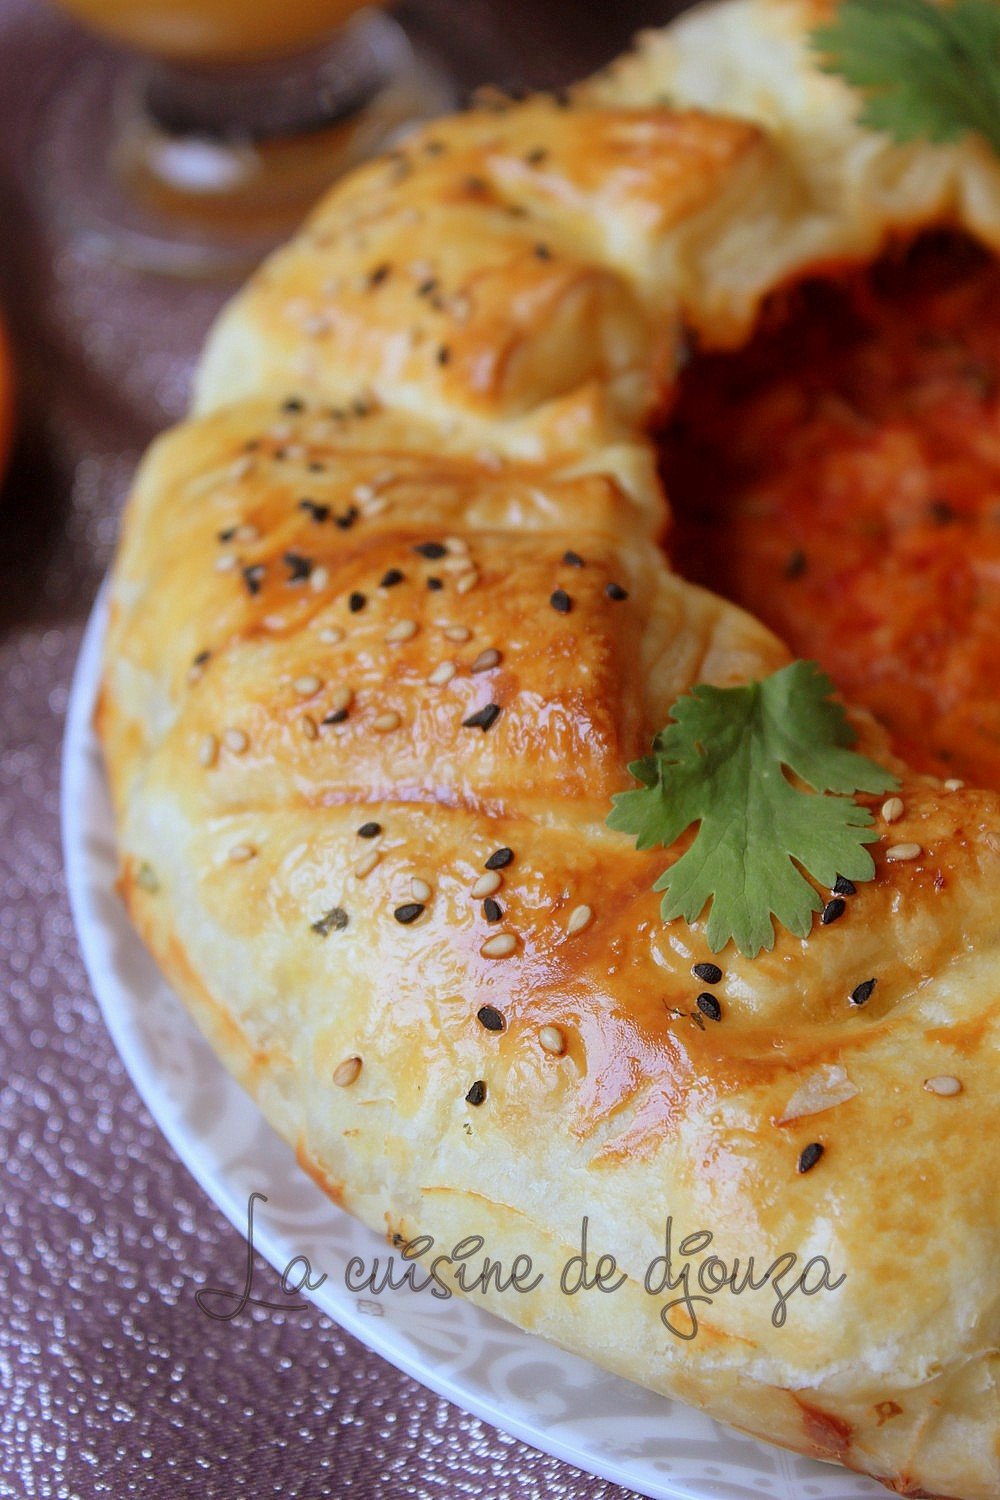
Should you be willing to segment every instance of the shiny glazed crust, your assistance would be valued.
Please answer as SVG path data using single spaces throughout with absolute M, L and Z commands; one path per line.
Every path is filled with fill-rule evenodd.
M 609 801 L 681 692 L 700 680 L 731 685 L 784 663 L 783 647 L 749 616 L 669 573 L 657 547 L 669 517 L 647 433 L 674 376 L 685 329 L 709 344 L 738 343 L 770 288 L 826 263 L 873 256 L 891 237 L 945 222 L 1000 245 L 1000 168 L 983 146 L 901 148 L 852 124 L 855 100 L 809 60 L 804 32 L 824 7 L 781 0 L 730 0 L 692 13 L 565 98 L 497 99 L 429 127 L 338 186 L 226 310 L 208 342 L 191 419 L 156 442 L 139 471 L 116 564 L 99 721 L 117 810 L 124 896 L 139 931 L 217 1049 L 328 1193 L 389 1236 L 431 1235 L 443 1249 L 474 1233 L 506 1264 L 526 1253 L 546 1278 L 534 1292 L 476 1297 L 501 1315 L 755 1434 L 875 1475 L 901 1493 L 993 1500 L 1000 1492 L 1000 1117 L 996 1078 L 1000 975 L 1000 798 L 903 773 L 903 817 L 880 827 L 876 879 L 851 897 L 845 917 L 750 961 L 725 951 L 718 1023 L 697 1012 L 693 964 L 710 958 L 700 925 L 662 924 L 652 883 L 668 858 L 605 828 Z M 642 1282 L 670 1215 L 677 1241 L 704 1229 L 724 1263 L 825 1256 L 840 1287 L 792 1297 L 778 1327 L 773 1289 L 716 1295 L 671 1333 Z M 613 1252 L 629 1280 L 612 1297 L 558 1289 L 587 1215 L 592 1250 Z M 502 848 L 491 922 L 479 881 Z M 886 759 L 881 731 L 858 714 L 863 747 Z M 962 1084 L 950 1097 L 923 1087 L 941 1075 Z M 796 1166 L 812 1142 L 825 1152 L 809 1173 Z M 872 999 L 852 1007 L 851 991 L 874 976 Z M 500 1032 L 476 1018 L 483 1005 L 503 1015 Z M 464 722 L 494 704 L 494 722 Z

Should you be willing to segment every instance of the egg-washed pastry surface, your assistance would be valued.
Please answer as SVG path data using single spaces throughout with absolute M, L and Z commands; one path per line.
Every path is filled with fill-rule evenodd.
M 327 1192 L 399 1245 L 427 1235 L 444 1248 L 477 1234 L 497 1260 L 529 1255 L 542 1278 L 531 1292 L 474 1294 L 495 1313 L 750 1432 L 876 1476 L 903 1494 L 993 1500 L 1000 1491 L 999 1101 L 996 1080 L 1000 995 L 1000 797 L 906 768 L 863 706 L 849 710 L 860 750 L 899 776 L 898 794 L 858 797 L 873 813 L 874 879 L 833 885 L 806 937 L 780 927 L 769 952 L 710 951 L 703 920 L 663 922 L 654 881 L 692 842 L 641 850 L 606 818 L 680 696 L 699 683 L 728 688 L 778 672 L 792 654 L 761 622 L 669 568 L 662 550 L 670 519 L 653 433 L 670 411 L 689 350 L 740 347 L 774 290 L 942 227 L 1000 245 L 1000 165 L 982 140 L 902 144 L 857 123 L 853 91 L 817 66 L 807 34 L 832 8 L 783 0 L 731 0 L 690 14 L 569 95 L 499 98 L 426 128 L 337 187 L 228 308 L 208 341 L 191 419 L 157 441 L 139 470 L 115 567 L 99 720 L 116 807 L 124 896 L 139 931 L 215 1047 Z M 622 1281 L 612 1295 L 560 1289 L 585 1218 L 591 1254 L 614 1254 Z M 652 1273 L 670 1224 L 674 1290 Z

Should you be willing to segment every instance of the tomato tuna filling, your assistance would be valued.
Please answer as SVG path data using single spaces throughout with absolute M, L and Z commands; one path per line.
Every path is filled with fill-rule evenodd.
M 848 699 L 871 710 L 889 728 L 897 751 L 922 771 L 1000 788 L 1000 265 L 984 251 L 957 237 L 936 235 L 866 269 L 800 285 L 771 299 L 748 346 L 734 353 L 699 353 L 683 373 L 662 437 L 662 470 L 675 518 L 667 549 L 679 572 L 744 606 L 781 636 L 795 655 L 820 661 Z

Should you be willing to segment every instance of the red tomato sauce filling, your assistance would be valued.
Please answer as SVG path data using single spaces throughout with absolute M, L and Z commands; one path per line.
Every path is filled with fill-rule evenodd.
M 662 471 L 675 518 L 667 549 L 679 572 L 744 606 L 779 634 L 797 656 L 819 660 L 848 699 L 869 708 L 891 732 L 896 749 L 920 770 L 1000 789 L 1000 264 L 984 251 L 958 236 L 934 235 L 865 269 L 804 283 L 771 299 L 748 346 L 734 353 L 698 353 L 683 373 L 662 436 Z

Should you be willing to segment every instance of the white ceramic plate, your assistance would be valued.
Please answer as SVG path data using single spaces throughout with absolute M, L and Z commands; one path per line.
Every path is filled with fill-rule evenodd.
M 63 839 L 70 899 L 85 962 L 109 1030 L 140 1094 L 176 1152 L 215 1204 L 244 1235 L 250 1192 L 263 1192 L 268 1202 L 255 1205 L 254 1244 L 279 1271 L 301 1254 L 328 1277 L 312 1298 L 323 1312 L 387 1360 L 453 1402 L 526 1442 L 592 1473 L 661 1500 L 885 1500 L 886 1490 L 870 1481 L 754 1441 L 505 1323 L 459 1299 L 443 1301 L 407 1290 L 362 1299 L 346 1289 L 342 1272 L 351 1256 L 386 1259 L 386 1243 L 333 1204 L 296 1164 L 293 1154 L 215 1057 L 135 934 L 113 889 L 116 870 L 112 816 L 92 720 L 106 610 L 99 599 L 87 629 L 75 675 L 65 740 L 62 788 Z M 255 1292 L 280 1301 L 274 1285 Z

